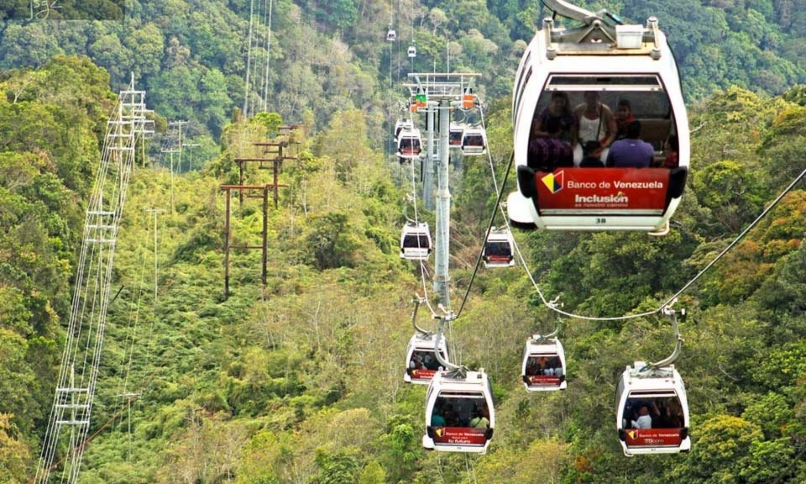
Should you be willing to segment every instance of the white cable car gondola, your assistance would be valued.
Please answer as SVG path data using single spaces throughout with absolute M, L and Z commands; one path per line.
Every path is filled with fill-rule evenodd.
M 422 439 L 422 444 L 425 449 L 442 451 L 457 452 L 486 453 L 495 425 L 495 414 L 491 388 L 486 373 L 481 369 L 477 371 L 468 371 L 446 370 L 437 372 L 432 379 L 428 388 L 425 407 L 426 432 Z
M 437 343 L 437 336 L 431 333 L 425 333 L 417 332 L 411 338 L 408 344 L 406 358 L 406 371 L 404 375 L 404 379 L 407 383 L 424 384 L 428 384 L 437 371 L 443 369 L 435 354 L 435 346 L 438 350 L 441 358 L 446 361 L 449 361 L 448 348 L 444 335 L 440 335 L 439 341 Z
M 413 45 L 412 45 L 408 47 L 408 49 L 407 53 L 409 58 L 415 58 L 417 54 L 416 51 L 416 47 Z
M 670 453 L 687 452 L 692 447 L 688 433 L 689 423 L 689 414 L 686 394 L 682 379 L 673 365 L 660 368 L 653 368 L 640 361 L 636 361 L 634 367 L 627 366 L 618 384 L 616 396 L 617 402 L 617 429 L 620 442 L 625 455 Z
M 517 72 L 513 96 L 514 136 L 514 153 L 517 170 L 518 190 L 510 194 L 507 201 L 507 211 L 512 222 L 521 226 L 554 230 L 642 230 L 658 236 L 668 232 L 670 219 L 680 202 L 685 186 L 690 156 L 689 128 L 677 65 L 672 52 L 654 17 L 650 18 L 646 27 L 639 25 L 620 25 L 620 20 L 605 11 L 593 13 L 559 0 L 545 0 L 544 4 L 561 16 L 583 22 L 582 27 L 566 29 L 555 28 L 549 17 L 526 49 Z M 641 138 L 655 146 L 655 156 L 649 168 L 578 168 L 582 148 L 575 146 L 574 166 L 564 166 L 548 157 L 537 138 L 531 138 L 533 122 L 549 104 L 552 93 L 567 93 L 572 108 L 582 102 L 585 91 L 598 93 L 600 102 L 614 111 L 621 100 L 630 101 L 634 116 L 642 125 Z M 676 135 L 679 143 L 678 165 L 671 168 L 663 167 L 666 155 L 662 150 L 669 135 Z
M 563 347 L 560 341 L 551 335 L 542 336 L 535 334 L 526 342 L 522 367 L 522 378 L 527 391 L 548 391 L 563 390 L 567 389 L 566 372 L 566 364 Z
M 449 133 L 449 148 L 460 148 L 462 145 L 462 140 L 464 129 L 463 125 L 456 123 L 451 123 Z
M 484 128 L 467 126 L 463 131 L 461 145 L 462 153 L 466 156 L 477 156 L 486 154 L 487 142 L 486 133 Z
M 427 260 L 432 250 L 432 241 L 429 227 L 427 223 L 410 221 L 403 228 L 401 236 L 400 257 L 409 260 Z
M 398 136 L 398 158 L 405 160 L 418 159 L 422 150 L 421 135 L 419 129 L 402 129 Z
M 387 32 L 386 36 L 386 40 L 389 41 L 395 41 L 396 39 L 396 34 L 395 30 L 391 28 L 391 25 Z
M 686 393 L 682 378 L 672 363 L 680 353 L 682 342 L 678 332 L 675 312 L 664 307 L 664 313 L 670 317 L 677 342 L 673 354 L 665 360 L 655 363 L 647 364 L 641 361 L 636 361 L 633 367 L 627 366 L 616 388 L 616 424 L 618 436 L 624 453 L 628 457 L 638 454 L 662 454 L 688 452 L 692 446 L 689 434 L 689 412 Z
M 497 267 L 511 267 L 515 265 L 514 250 L 514 240 L 510 231 L 507 228 L 497 229 L 494 226 L 490 231 L 485 243 L 482 253 L 482 260 L 486 268 Z

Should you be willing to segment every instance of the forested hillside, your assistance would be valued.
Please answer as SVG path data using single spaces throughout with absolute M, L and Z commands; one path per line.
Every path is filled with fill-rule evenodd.
M 680 296 L 675 308 L 688 310 L 680 328 L 685 344 L 676 365 L 687 385 L 693 447 L 688 455 L 623 457 L 615 429 L 614 387 L 625 365 L 667 357 L 674 343 L 667 321 L 657 316 L 606 322 L 564 317 L 562 338 L 568 363 L 568 390 L 549 394 L 526 393 L 519 375 L 524 341 L 530 334 L 552 330 L 557 318 L 542 305 L 529 275 L 548 298 L 560 296 L 566 311 L 594 317 L 619 316 L 653 310 L 711 263 L 806 167 L 806 101 L 801 44 L 806 12 L 797 2 L 696 2 L 683 6 L 631 1 L 599 4 L 637 21 L 656 14 L 674 42 L 689 97 L 693 166 L 670 234 L 515 232 L 529 269 L 479 270 L 464 301 L 496 195 L 487 157 L 466 158 L 452 174 L 451 302 L 464 308 L 448 333 L 457 362 L 489 372 L 496 400 L 497 423 L 489 454 L 479 457 L 423 451 L 425 387 L 404 384 L 405 349 L 412 332 L 412 297 L 424 289 L 418 266 L 398 258 L 398 247 L 412 175 L 410 165 L 390 163 L 383 150 L 403 76 L 413 67 L 404 52 L 414 29 L 418 54 L 414 69 L 441 69 L 449 41 L 452 69 L 480 71 L 491 160 L 500 183 L 511 151 L 512 133 L 509 92 L 518 57 L 542 15 L 538 2 L 390 2 L 379 1 L 275 2 L 267 114 L 262 114 L 262 87 L 255 83 L 244 117 L 245 39 L 250 2 L 135 2 L 124 22 L 5 21 L 0 39 L 0 295 L 0 483 L 31 482 L 44 438 L 65 338 L 83 224 L 108 117 L 131 70 L 144 86 L 160 132 L 169 120 L 190 120 L 189 136 L 206 140 L 191 170 L 173 174 L 159 154 L 159 137 L 137 160 L 117 246 L 108 321 L 90 433 L 79 481 L 83 483 L 714 483 L 806 483 L 806 257 L 806 190 L 802 180 L 733 248 Z M 236 158 L 256 156 L 251 142 L 288 139 L 276 133 L 277 122 L 306 123 L 291 139 L 296 160 L 283 162 L 278 206 L 269 205 L 267 283 L 261 284 L 261 251 L 232 251 L 230 294 L 224 297 L 224 185 L 239 182 Z M 232 196 L 232 245 L 259 244 L 263 223 L 260 200 Z M 249 169 L 245 183 L 271 183 L 271 171 Z M 391 17 L 397 30 L 399 45 L 383 41 Z M 421 308 L 417 324 L 433 330 L 435 321 Z M 435 215 L 420 207 L 419 217 L 432 222 Z M 269 33 L 257 25 L 256 38 Z
M 113 91 L 128 84 L 132 72 L 141 87 L 147 89 L 154 109 L 169 120 L 188 120 L 190 136 L 219 135 L 235 106 L 255 113 L 265 105 L 267 111 L 279 112 L 288 123 L 309 122 L 322 129 L 338 110 L 357 108 L 372 118 L 369 135 L 374 147 L 381 146 L 387 133 L 382 124 L 401 95 L 400 83 L 408 72 L 452 70 L 482 72 L 482 90 L 491 99 L 510 93 L 517 61 L 547 12 L 539 0 L 504 1 L 346 0 L 173 0 L 165 2 L 128 1 L 122 18 L 114 7 L 83 12 L 80 6 L 49 9 L 38 16 L 46 19 L 25 20 L 32 15 L 28 0 L 14 0 L 11 7 L 0 11 L 0 68 L 39 67 L 57 54 L 86 55 L 110 73 Z M 757 93 L 779 95 L 795 84 L 806 82 L 806 4 L 801 0 L 711 1 L 687 0 L 672 2 L 627 0 L 577 3 L 592 10 L 607 8 L 630 22 L 645 23 L 648 16 L 656 16 L 667 33 L 680 63 L 685 93 L 691 102 L 702 98 L 717 89 L 739 86 Z M 384 41 L 389 23 L 397 31 L 397 42 Z M 409 59 L 406 52 L 409 45 L 417 45 L 417 58 Z M 59 17 L 90 19 L 85 21 L 57 21 Z

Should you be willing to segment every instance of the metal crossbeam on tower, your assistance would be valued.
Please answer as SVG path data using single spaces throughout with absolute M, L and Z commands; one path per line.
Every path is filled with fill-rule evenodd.
M 436 158 L 432 154 L 433 134 L 429 131 L 429 144 L 426 162 L 428 167 L 429 161 L 435 159 L 437 167 L 436 218 L 434 290 L 439 294 L 439 302 L 446 307 L 450 307 L 449 290 L 450 193 L 449 188 L 449 148 L 450 114 L 452 110 L 457 108 L 470 109 L 477 103 L 474 93 L 475 81 L 482 75 L 477 73 L 408 73 L 409 82 L 403 84 L 409 91 L 417 111 L 424 110 L 429 118 L 433 119 L 434 112 L 438 112 L 438 145 Z M 424 193 L 433 191 L 433 181 L 423 187 Z M 431 120 L 429 130 L 434 130 L 434 124 Z M 430 168 L 426 168 L 426 176 Z
M 262 149 L 261 156 L 234 158 L 239 167 L 239 185 L 221 185 L 220 188 L 226 192 L 225 215 L 225 240 L 224 251 L 225 281 L 224 296 L 226 300 L 229 296 L 229 256 L 232 249 L 250 250 L 255 249 L 262 251 L 262 282 L 264 289 L 267 281 L 268 227 L 268 194 L 272 190 L 274 206 L 278 207 L 278 189 L 289 186 L 279 183 L 279 172 L 284 160 L 295 160 L 299 158 L 286 153 L 290 145 L 299 143 L 283 140 L 278 141 L 256 142 L 252 143 L 255 148 Z M 262 245 L 252 245 L 248 244 L 237 246 L 231 245 L 231 190 L 238 190 L 240 203 L 243 204 L 244 193 L 247 198 L 262 198 L 263 202 L 262 207 L 263 218 L 262 237 Z M 258 164 L 257 169 L 267 170 L 272 169 L 272 183 L 260 185 L 245 185 L 245 178 L 246 166 L 254 163 Z M 281 130 L 285 129 L 289 133 L 298 126 L 281 126 Z
M 131 174 L 134 166 L 136 143 L 149 132 L 150 120 L 146 119 L 145 91 L 135 90 L 133 78 L 131 85 L 121 92 L 115 114 L 108 123 L 101 160 L 85 219 L 84 231 L 72 301 L 72 306 L 54 399 L 34 482 L 45 484 L 49 482 L 51 472 L 61 465 L 61 482 L 77 483 L 84 450 L 91 424 L 91 415 L 103 345 L 116 243 Z M 66 448 L 66 455 L 58 454 Z

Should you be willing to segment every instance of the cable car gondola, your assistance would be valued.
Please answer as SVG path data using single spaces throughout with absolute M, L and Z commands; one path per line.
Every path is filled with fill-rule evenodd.
M 511 267 L 515 265 L 514 250 L 514 240 L 510 231 L 507 228 L 497 229 L 493 226 L 485 242 L 482 254 L 482 259 L 486 268 L 501 267 Z
M 455 123 L 451 123 L 449 133 L 449 148 L 460 148 L 462 145 L 462 140 L 464 128 L 461 124 Z
M 395 41 L 396 39 L 396 34 L 395 30 L 390 27 L 387 32 L 386 36 L 386 40 L 389 41 Z
M 416 47 L 413 45 L 412 45 L 408 47 L 408 49 L 407 53 L 409 58 L 415 58 L 417 54 L 416 53 Z
M 419 129 L 402 129 L 398 136 L 398 158 L 405 160 L 418 159 L 422 149 L 421 137 Z
M 637 360 L 634 367 L 627 366 L 618 384 L 616 395 L 617 413 L 616 417 L 618 436 L 625 455 L 670 453 L 687 452 L 692 447 L 688 433 L 689 425 L 689 414 L 686 394 L 682 379 L 673 365 L 656 368 Z
M 647 364 L 642 361 L 636 361 L 633 367 L 627 366 L 616 388 L 616 424 L 618 436 L 624 453 L 627 457 L 639 454 L 662 454 L 688 452 L 691 447 L 689 432 L 689 412 L 686 393 L 682 378 L 672 364 L 680 354 L 683 341 L 679 334 L 675 312 L 666 306 L 663 313 L 670 317 L 676 341 L 675 348 L 671 356 L 659 362 Z
M 466 156 L 477 156 L 486 154 L 487 140 L 485 130 L 480 127 L 466 127 L 463 131 L 461 145 L 462 153 Z
M 567 388 L 566 373 L 566 364 L 563 347 L 560 341 L 550 335 L 544 336 L 535 334 L 526 342 L 522 367 L 522 379 L 528 392 L 564 390 Z
M 477 371 L 464 371 L 450 370 L 438 371 L 431 380 L 427 392 L 425 408 L 426 432 L 422 439 L 424 449 L 454 452 L 485 453 L 492 437 L 495 424 L 495 414 L 490 384 L 484 369 Z
M 559 0 L 544 0 L 545 4 L 559 15 L 582 22 L 581 28 L 553 28 L 553 21 L 549 17 L 526 49 L 517 72 L 513 96 L 514 136 L 514 153 L 517 170 L 518 190 L 510 194 L 507 201 L 508 216 L 515 225 L 554 230 L 642 230 L 658 236 L 669 231 L 669 221 L 680 202 L 684 190 L 690 158 L 689 128 L 677 65 L 672 52 L 654 17 L 650 18 L 647 25 L 621 25 L 617 17 L 604 11 L 593 13 Z M 597 92 L 600 102 L 615 112 L 618 102 L 629 100 L 634 115 L 642 127 L 641 138 L 653 145 L 656 154 L 649 168 L 579 168 L 582 148 L 575 146 L 574 166 L 565 165 L 566 160 L 553 160 L 532 135 L 532 123 L 549 104 L 552 93 L 566 93 L 572 108 L 582 103 L 585 92 Z M 662 168 L 666 155 L 662 150 L 669 135 L 676 135 L 679 143 L 678 167 Z
M 432 250 L 432 241 L 429 227 L 427 223 L 410 221 L 403 228 L 401 236 L 401 240 L 400 257 L 409 260 L 427 260 Z
M 404 375 L 404 379 L 407 383 L 424 384 L 428 384 L 437 371 L 444 369 L 435 354 L 435 347 L 437 347 L 441 358 L 446 361 L 449 361 L 448 349 L 446 341 L 443 335 L 439 335 L 439 339 L 437 343 L 437 336 L 431 333 L 422 333 L 418 332 L 413 335 L 408 344 L 406 359 L 406 371 Z

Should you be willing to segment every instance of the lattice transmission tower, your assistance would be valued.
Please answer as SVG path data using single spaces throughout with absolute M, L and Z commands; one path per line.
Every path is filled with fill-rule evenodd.
M 131 84 L 121 92 L 115 112 L 108 122 L 100 164 L 86 214 L 83 238 L 77 269 L 70 316 L 55 395 L 34 482 L 49 483 L 51 473 L 61 465 L 61 482 L 77 483 L 86 440 L 90 429 L 92 408 L 102 351 L 116 243 L 131 174 L 134 166 L 136 144 L 151 132 L 152 121 L 146 119 L 145 91 L 135 90 L 133 77 Z

